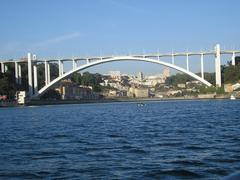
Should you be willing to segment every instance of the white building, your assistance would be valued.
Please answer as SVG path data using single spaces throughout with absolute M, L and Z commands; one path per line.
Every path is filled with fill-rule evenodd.
M 26 92 L 27 91 L 17 91 L 16 94 L 17 103 L 20 104 L 25 104 Z
M 120 81 L 121 79 L 121 75 L 120 71 L 110 71 L 109 73 L 110 77 L 114 80 Z
M 164 68 L 163 73 L 163 77 L 168 78 L 166 77 L 170 77 L 170 69 L 168 68 Z

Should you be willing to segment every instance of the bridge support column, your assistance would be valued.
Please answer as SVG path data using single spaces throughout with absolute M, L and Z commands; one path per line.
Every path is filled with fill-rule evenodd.
M 22 82 L 22 78 L 21 65 L 22 64 L 18 63 L 18 78 L 19 82 L 18 82 L 21 86 Z
M 232 65 L 235 66 L 235 52 L 233 52 L 232 57 Z
M 44 62 L 45 66 L 45 69 L 44 67 L 45 73 L 45 85 L 49 84 L 48 83 L 48 69 L 47 71 L 48 67 L 48 63 L 45 59 L 45 64 Z
M 4 66 L 4 73 L 8 71 L 8 67 L 5 63 Z
M 204 80 L 204 60 L 203 62 L 204 55 L 205 54 L 201 53 L 201 76 Z
M 62 66 L 63 64 L 61 60 L 58 60 L 58 65 L 59 73 L 59 77 L 62 76 L 63 72 L 62 74 Z
M 5 71 L 4 67 L 4 63 L 2 61 L 1 66 L 1 72 L 4 73 Z
M 216 85 L 217 87 L 221 87 L 221 57 L 220 50 L 220 46 L 218 43 L 215 47 L 215 53 L 216 51 L 215 58 L 215 67 L 216 81 Z
M 47 76 L 48 84 L 49 84 L 51 80 L 50 69 L 50 63 L 48 63 L 47 66 Z
M 61 72 L 62 76 L 64 73 L 64 63 L 65 62 L 61 61 Z
M 73 65 L 73 69 L 76 69 L 77 67 L 77 61 L 73 59 L 72 61 Z
M 189 70 L 189 54 L 187 54 L 186 57 L 186 68 L 188 72 Z
M 172 54 L 172 64 L 176 63 L 175 62 L 175 58 L 173 52 Z
M 37 66 L 36 62 L 33 66 L 33 68 L 34 74 L 33 72 L 34 76 L 34 94 L 37 95 L 38 93 L 38 86 L 37 73 Z
M 28 91 L 30 98 L 33 94 L 33 90 L 32 87 L 33 89 L 32 78 L 32 54 L 30 53 L 28 53 L 28 81 L 29 93 Z
M 18 70 L 20 70 L 18 68 L 18 64 L 19 63 L 15 62 L 15 80 L 16 84 L 19 84 L 19 74 Z

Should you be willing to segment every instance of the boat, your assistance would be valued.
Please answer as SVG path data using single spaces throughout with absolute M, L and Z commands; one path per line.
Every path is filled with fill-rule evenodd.
M 137 103 L 138 108 L 139 107 L 144 106 L 146 105 L 143 103 Z
M 231 95 L 230 98 L 230 100 L 235 100 L 237 98 L 233 95 Z

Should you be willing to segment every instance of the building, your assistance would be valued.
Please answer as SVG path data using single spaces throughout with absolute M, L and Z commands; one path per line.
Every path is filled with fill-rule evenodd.
M 181 95 L 182 93 L 182 91 L 180 90 L 170 90 L 167 92 L 167 96 L 172 96 Z
M 26 95 L 26 91 L 18 91 L 17 90 L 16 95 L 17 104 L 21 104 L 21 105 L 25 104 Z
M 140 72 L 138 74 L 138 80 L 141 81 L 144 79 L 143 74 L 144 73 Z
M 133 87 L 129 88 L 129 89 L 127 93 L 128 98 L 129 97 L 144 98 L 148 98 L 149 96 L 149 89 L 147 88 L 136 88 Z
M 186 84 L 181 83 L 176 85 L 178 86 L 176 87 L 181 88 L 186 88 Z
M 224 84 L 224 91 L 227 92 L 232 92 L 237 90 L 240 89 L 240 83 L 235 83 L 237 84 Z
M 110 71 L 109 74 L 111 78 L 112 79 L 117 81 L 121 81 L 121 75 L 120 71 Z
M 109 90 L 108 95 L 110 97 L 116 97 L 117 95 L 117 91 L 115 90 Z
M 228 92 L 233 92 L 233 89 L 232 84 L 224 84 L 224 91 L 230 93 Z
M 61 82 L 59 87 L 54 90 L 57 90 L 61 96 L 61 99 L 64 100 L 79 99 L 77 100 L 84 99 L 88 100 L 91 99 L 99 99 L 100 97 L 99 93 L 96 93 L 92 91 L 92 87 L 90 86 L 86 86 L 78 85 L 74 83 L 73 83 L 69 80 L 65 80 Z
M 136 88 L 135 91 L 135 97 L 138 98 L 145 98 L 149 97 L 149 89 L 147 88 Z
M 157 84 L 164 84 L 166 79 L 162 74 L 157 75 L 147 76 L 145 78 L 145 82 L 142 84 L 146 86 L 151 87 L 155 86 Z
M 164 68 L 163 73 L 163 77 L 168 78 L 166 77 L 170 77 L 170 69 L 168 68 Z

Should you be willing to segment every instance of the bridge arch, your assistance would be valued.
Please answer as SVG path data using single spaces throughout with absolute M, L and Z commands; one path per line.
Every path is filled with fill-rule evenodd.
M 36 97 L 43 95 L 48 89 L 49 89 L 57 83 L 63 79 L 69 76 L 74 73 L 97 65 L 106 63 L 110 62 L 121 61 L 141 61 L 153 63 L 169 67 L 170 68 L 174 69 L 189 75 L 190 76 L 201 82 L 207 86 L 211 86 L 213 85 L 204 79 L 198 76 L 192 72 L 188 71 L 185 69 L 170 63 L 164 62 L 163 61 L 154 59 L 141 57 L 125 56 L 120 56 L 118 57 L 114 57 L 106 59 L 93 61 L 86 64 L 80 66 L 75 69 L 71 70 L 68 72 L 50 82 L 50 83 L 42 88 L 37 92 L 39 93 L 33 96 Z

